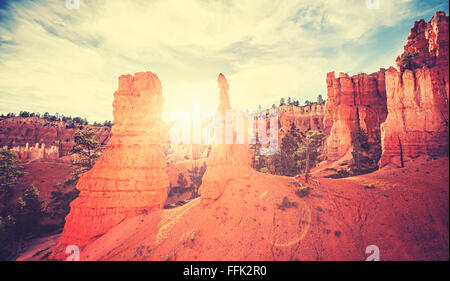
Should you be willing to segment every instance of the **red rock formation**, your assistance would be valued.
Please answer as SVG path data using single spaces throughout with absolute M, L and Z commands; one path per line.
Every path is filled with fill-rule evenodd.
M 56 146 L 51 146 L 47 148 L 45 147 L 45 143 L 41 144 L 37 143 L 33 146 L 30 147 L 28 143 L 24 146 L 16 146 L 11 148 L 11 151 L 15 153 L 18 159 L 22 161 L 47 160 L 59 160 L 60 158 L 59 148 Z M 4 149 L 8 148 L 6 145 Z
M 343 73 L 336 79 L 334 72 L 328 73 L 327 77 L 328 97 L 325 108 L 324 125 L 324 132 L 327 137 L 326 143 L 327 155 L 328 160 L 334 161 L 341 158 L 353 149 L 352 139 L 355 134 L 356 126 L 359 121 L 359 126 L 368 134 L 369 140 L 373 140 L 379 139 L 380 131 L 380 124 L 385 120 L 387 112 L 386 105 L 385 78 L 385 69 L 379 71 L 368 75 L 363 73 L 351 77 Z
M 203 177 L 202 184 L 199 189 L 199 193 L 201 197 L 201 201 L 205 204 L 210 203 L 220 197 L 224 191 L 227 184 L 234 179 L 249 177 L 251 170 L 251 158 L 249 149 L 247 144 L 225 144 L 225 111 L 231 109 L 228 92 L 229 86 L 225 77 L 223 74 L 219 74 L 218 79 L 218 85 L 220 90 L 219 95 L 220 103 L 218 107 L 219 112 L 222 117 L 222 122 L 223 126 L 221 136 L 222 144 L 214 145 L 207 161 L 207 169 Z
M 58 121 L 49 121 L 41 118 L 33 117 L 13 117 L 0 120 L 0 147 L 7 146 L 10 148 L 23 149 L 26 145 L 28 143 L 30 147 L 34 146 L 38 143 L 43 144 L 48 148 L 55 145 L 58 149 L 59 157 L 67 156 L 73 146 L 73 135 L 82 127 L 76 124 L 76 128 L 71 128 L 69 123 Z M 101 127 L 88 125 L 88 127 L 92 128 L 96 133 L 95 139 L 102 144 L 106 144 L 108 141 L 111 135 L 109 127 Z
M 310 104 L 312 105 L 301 106 L 289 105 L 277 107 L 278 111 L 279 129 L 279 143 L 281 143 L 281 140 L 291 128 L 292 124 L 294 124 L 296 129 L 300 132 L 305 133 L 310 130 L 322 131 L 323 127 L 324 110 L 325 106 L 324 104 Z M 269 129 L 269 118 L 267 118 L 267 126 Z
M 441 156 L 448 153 L 448 127 L 445 123 L 444 116 L 448 119 L 448 107 L 439 91 L 433 87 L 432 80 L 432 70 L 426 68 L 413 70 L 406 70 L 403 73 L 399 72 L 394 68 L 390 68 L 386 73 L 387 103 L 389 113 L 385 122 L 382 126 L 382 147 L 383 153 L 379 163 L 380 168 L 390 162 L 392 158 L 400 156 L 400 141 L 402 145 L 403 157 L 415 157 L 421 154 L 426 154 L 434 156 Z M 447 98 L 448 96 L 448 82 L 447 84 Z
M 414 157 L 420 154 L 426 154 L 434 156 L 448 155 L 449 77 L 449 56 L 448 49 L 449 27 L 449 18 L 442 12 L 437 12 L 435 16 L 427 23 L 423 20 L 416 22 L 410 33 L 404 52 L 397 60 L 401 73 L 391 67 L 386 73 L 386 82 L 388 115 L 386 121 L 382 126 L 382 145 L 383 153 L 378 166 L 383 166 L 390 162 L 393 157 L 400 156 L 400 140 L 404 157 Z M 408 51 L 418 54 L 407 67 L 411 69 L 405 69 L 401 59 Z
M 156 75 L 150 72 L 144 72 L 133 75 L 123 75 L 119 77 L 119 89 L 115 92 L 113 105 L 114 125 L 112 129 L 112 136 L 108 144 L 108 148 L 98 160 L 92 169 L 80 177 L 77 187 L 80 191 L 79 197 L 71 203 L 71 211 L 67 217 L 64 230 L 55 253 L 60 253 L 65 250 L 64 246 L 72 244 L 82 247 L 90 240 L 101 235 L 127 217 L 138 215 L 144 210 L 149 210 L 155 208 L 162 208 L 167 197 L 167 190 L 169 183 L 166 168 L 166 161 L 161 148 L 161 116 L 163 100 L 161 83 Z
M 396 61 L 399 68 L 402 72 L 406 69 L 411 69 L 422 68 L 423 66 L 430 67 L 437 66 L 444 67 L 448 67 L 449 61 L 449 17 L 445 15 L 445 12 L 437 12 L 428 23 L 423 19 L 416 21 L 410 32 L 407 43 L 404 47 L 404 53 L 398 57 Z M 409 54 L 414 54 L 409 65 L 402 64 L 402 59 Z

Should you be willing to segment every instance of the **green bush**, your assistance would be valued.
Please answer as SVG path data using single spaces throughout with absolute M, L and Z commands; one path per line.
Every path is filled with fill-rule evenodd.
M 408 69 L 412 70 L 414 67 L 413 61 L 418 55 L 419 54 L 415 52 L 411 52 L 407 51 L 401 58 L 401 65 L 404 69 Z
M 296 193 L 296 195 L 302 198 L 303 197 L 307 196 L 309 194 L 310 190 L 311 189 L 307 186 L 302 186 L 298 188 L 295 193 Z

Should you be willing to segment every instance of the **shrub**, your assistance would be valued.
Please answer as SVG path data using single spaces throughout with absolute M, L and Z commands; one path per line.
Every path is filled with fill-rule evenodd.
M 365 183 L 364 188 L 369 189 L 374 189 L 375 188 L 374 184 L 366 184 Z
M 414 64 L 413 61 L 418 55 L 418 53 L 414 52 L 407 51 L 401 58 L 401 65 L 404 69 L 408 69 L 412 70 L 414 68 Z
M 296 193 L 296 195 L 302 198 L 303 197 L 307 196 L 309 194 L 310 190 L 311 189 L 307 186 L 302 186 L 298 188 L 295 193 Z
M 283 200 L 281 204 L 276 204 L 278 205 L 278 209 L 280 209 L 284 211 L 285 210 L 289 208 L 293 207 L 297 208 L 297 203 L 289 201 L 288 197 L 285 196 L 283 199 Z
M 345 177 L 349 177 L 351 174 L 349 170 L 345 169 L 340 169 L 339 171 L 338 169 L 337 175 L 342 178 Z

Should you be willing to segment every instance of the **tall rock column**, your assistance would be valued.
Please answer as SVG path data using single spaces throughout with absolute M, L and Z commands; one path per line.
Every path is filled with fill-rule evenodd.
M 126 218 L 140 214 L 145 210 L 149 211 L 154 208 L 162 208 L 167 197 L 167 190 L 169 183 L 166 167 L 166 160 L 161 148 L 161 120 L 163 100 L 162 93 L 162 87 L 157 75 L 150 72 L 141 72 L 134 75 L 123 75 L 119 77 L 119 89 L 114 94 L 113 110 L 114 122 L 112 129 L 112 136 L 108 143 L 108 148 L 98 160 L 92 169 L 81 176 L 76 188 L 80 190 L 80 194 L 71 204 L 71 209 L 66 219 L 66 223 L 61 237 L 55 250 L 56 258 L 60 258 L 67 245 L 75 245 L 81 248 L 91 240 L 103 234 Z
M 218 75 L 219 96 L 220 103 L 218 107 L 218 112 L 221 116 L 222 128 L 219 138 L 221 141 L 213 147 L 207 162 L 207 169 L 203 177 L 202 184 L 199 189 L 202 203 L 208 204 L 219 198 L 225 190 L 227 184 L 232 180 L 238 178 L 245 178 L 250 176 L 251 170 L 251 157 L 248 144 L 225 144 L 225 128 L 228 122 L 226 118 L 226 111 L 231 109 L 228 92 L 229 86 L 225 77 L 222 73 Z
M 382 126 L 382 147 L 383 153 L 378 166 L 383 166 L 389 163 L 393 157 L 400 157 L 400 143 L 402 143 L 403 157 L 414 157 L 424 154 L 435 156 L 443 156 L 448 155 L 449 133 L 449 54 L 448 50 L 449 30 L 449 17 L 443 12 L 436 12 L 435 16 L 427 23 L 423 20 L 416 22 L 411 30 L 403 53 L 396 61 L 401 72 L 392 67 L 386 72 L 386 84 L 388 115 L 386 121 Z
M 335 72 L 328 73 L 327 78 L 327 87 L 328 97 L 325 108 L 324 125 L 324 132 L 327 137 L 326 142 L 327 158 L 331 161 L 338 160 L 353 150 L 353 145 L 352 140 L 356 133 L 354 129 L 358 127 L 366 132 L 371 142 L 379 143 L 380 133 L 380 125 L 385 119 L 387 114 L 386 103 L 385 78 L 385 70 L 380 68 L 380 71 L 369 75 L 364 73 L 356 75 L 351 77 L 344 73 L 340 73 L 339 77 L 335 78 Z
M 448 120 L 448 107 L 439 93 L 439 91 L 434 91 L 432 81 L 432 71 L 427 68 L 398 72 L 395 68 L 391 68 L 386 73 L 386 84 L 388 96 L 388 109 L 389 113 L 385 122 L 382 126 L 382 156 L 379 163 L 380 167 L 384 166 L 390 162 L 393 157 L 400 157 L 400 142 L 402 145 L 403 157 L 416 157 L 422 154 L 434 156 L 440 156 L 448 154 L 448 125 L 443 117 Z

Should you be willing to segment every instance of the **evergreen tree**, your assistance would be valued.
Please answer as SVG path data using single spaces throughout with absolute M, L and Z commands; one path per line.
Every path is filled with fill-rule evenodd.
M 183 173 L 179 173 L 178 176 L 177 183 L 180 188 L 184 189 L 187 185 L 188 183 L 186 178 L 185 178 Z
M 70 212 L 70 203 L 78 196 L 79 192 L 76 188 L 66 191 L 67 187 L 72 186 L 77 184 L 80 175 L 92 169 L 96 161 L 100 156 L 99 149 L 100 151 L 100 145 L 94 138 L 96 133 L 90 128 L 86 128 L 74 134 L 74 145 L 71 151 L 75 156 L 75 160 L 72 161 L 72 165 L 75 169 L 70 178 L 61 184 L 55 185 L 56 191 L 51 192 L 51 201 L 48 206 L 51 211 L 52 217 L 60 218 L 62 225 L 64 222 L 64 217 Z
M 298 147 L 298 143 L 296 139 L 292 134 L 288 133 L 282 138 L 281 149 L 284 152 L 288 154 L 292 154 L 296 151 Z
M 73 180 L 77 182 L 79 178 L 79 175 L 88 171 L 93 167 L 96 161 L 100 156 L 99 151 L 100 145 L 94 138 L 96 134 L 95 131 L 88 127 L 78 132 L 74 135 L 74 145 L 72 149 L 71 148 L 71 153 L 77 155 L 76 159 L 72 161 L 72 165 L 76 167 L 76 169 L 72 176 Z
M 320 104 L 324 104 L 325 102 L 325 101 L 320 93 L 317 98 L 317 102 Z
M 273 174 L 281 175 L 286 176 L 293 176 L 297 174 L 297 170 L 296 163 L 294 157 L 294 153 L 298 147 L 298 143 L 295 137 L 288 133 L 282 139 L 280 150 L 269 158 L 267 167 L 269 171 Z
M 204 174 L 206 171 L 206 161 L 205 163 L 204 161 L 202 166 L 198 166 L 197 162 L 194 161 L 193 166 L 192 164 L 192 169 L 188 170 L 189 176 L 191 180 L 192 196 L 192 198 L 195 198 L 199 196 L 198 194 L 198 190 L 200 186 L 202 183 L 202 178 Z
M 39 226 L 43 213 L 42 201 L 39 197 L 39 191 L 32 185 L 24 191 L 23 196 L 19 198 L 16 208 L 14 216 L 16 220 L 17 227 L 17 231 L 20 235 L 24 235 L 35 232 Z
M 309 131 L 306 135 L 304 142 L 300 145 L 296 152 L 297 158 L 298 156 L 297 164 L 301 170 L 304 170 L 305 176 L 305 181 L 308 182 L 309 176 L 309 171 L 311 167 L 315 166 L 319 159 L 321 146 L 324 135 L 322 133 L 315 131 Z
M 23 166 L 19 164 L 19 160 L 16 160 L 16 155 L 8 149 L 1 149 L 0 152 L 0 216 L 6 214 L 9 210 L 9 204 L 11 200 L 12 188 L 17 184 L 17 180 L 25 174 Z
M 282 98 L 281 97 L 279 106 L 283 106 L 287 104 L 285 104 L 285 100 L 286 99 Z
M 60 221 L 56 223 L 60 226 L 64 226 L 64 219 L 70 211 L 70 204 L 73 200 L 77 198 L 79 194 L 79 189 L 74 188 L 66 192 L 67 187 L 65 183 L 55 185 L 56 190 L 51 192 L 51 200 L 47 208 L 50 210 L 50 216 L 55 219 Z

